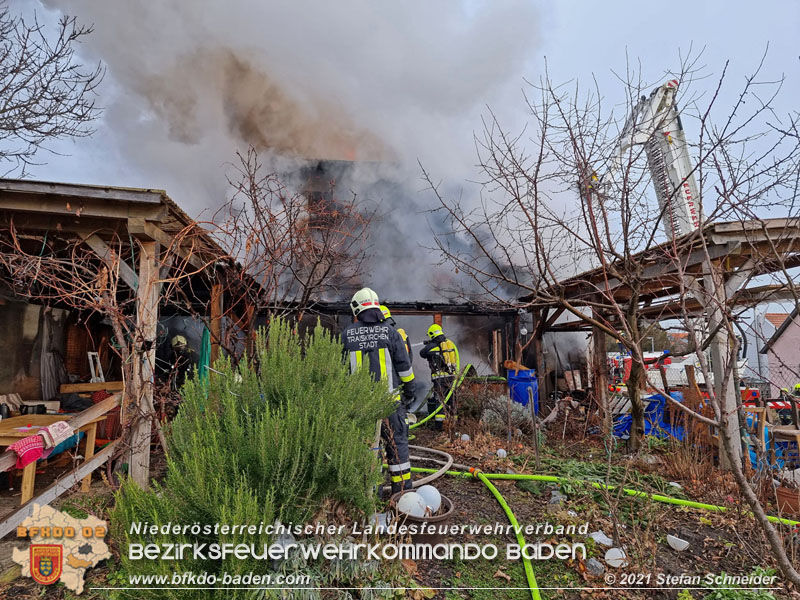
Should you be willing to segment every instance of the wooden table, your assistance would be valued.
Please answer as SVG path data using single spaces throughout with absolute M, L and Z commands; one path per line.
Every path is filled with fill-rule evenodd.
M 9 446 L 22 439 L 36 434 L 40 428 L 46 427 L 56 422 L 68 420 L 75 415 L 65 414 L 63 415 L 25 415 L 14 417 L 0 421 L 0 446 Z M 22 492 L 21 504 L 24 504 L 33 497 L 37 461 L 33 461 L 23 469 Z M 86 432 L 86 445 L 83 458 L 88 459 L 94 455 L 97 423 L 105 419 L 105 414 L 83 426 L 78 430 Z M 82 491 L 89 492 L 91 481 L 91 473 L 82 480 Z M 30 426 L 34 428 L 23 430 L 16 429 L 16 428 Z

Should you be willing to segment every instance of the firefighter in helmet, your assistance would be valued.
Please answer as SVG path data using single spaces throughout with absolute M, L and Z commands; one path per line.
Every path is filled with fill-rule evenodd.
M 351 310 L 358 321 L 345 327 L 341 336 L 347 358 L 352 372 L 366 367 L 376 381 L 385 381 L 389 389 L 398 399 L 396 411 L 382 423 L 381 435 L 385 445 L 393 493 L 412 488 L 408 442 L 407 410 L 414 398 L 414 375 L 405 341 L 395 328 L 385 322 L 377 293 L 369 288 L 362 288 L 351 299 Z
M 396 329 L 404 341 L 409 355 L 409 359 L 413 364 L 413 355 L 410 341 L 406 331 L 402 328 L 397 327 L 396 321 L 394 320 L 388 307 L 381 304 L 380 308 L 384 318 L 384 321 Z
M 776 410 L 780 425 L 790 426 L 795 424 L 796 412 L 797 408 L 800 403 L 800 382 L 794 385 L 791 394 L 787 388 L 780 389 L 780 400 L 786 403 L 785 407 L 779 408 Z
M 170 341 L 171 352 L 169 358 L 169 362 L 171 371 L 169 377 L 172 389 L 176 390 L 180 389 L 187 378 L 191 376 L 193 370 L 197 368 L 199 361 L 197 353 L 191 348 L 188 345 L 187 339 L 182 335 L 175 335 Z
M 444 401 L 454 384 L 459 367 L 458 351 L 456 345 L 446 337 L 441 326 L 437 324 L 432 324 L 427 331 L 428 340 L 420 351 L 420 356 L 428 362 L 430 368 L 433 387 L 433 393 L 428 402 L 428 414 L 433 413 L 440 405 L 444 404 L 444 408 L 435 415 L 435 428 L 439 430 L 443 429 L 446 418 L 455 418 L 457 414 L 456 389 L 452 390 L 449 400 L 445 405 Z

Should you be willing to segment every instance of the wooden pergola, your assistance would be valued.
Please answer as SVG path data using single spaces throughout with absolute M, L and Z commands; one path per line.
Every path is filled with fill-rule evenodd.
M 763 302 L 795 299 L 794 289 L 785 284 L 759 284 L 747 287 L 755 278 L 800 267 L 800 218 L 775 218 L 771 219 L 708 223 L 703 229 L 630 256 L 646 281 L 638 299 L 638 315 L 648 321 L 662 321 L 686 316 L 707 318 L 713 327 L 723 307 L 728 310 L 749 308 Z M 608 269 L 597 267 L 547 287 L 542 293 L 519 299 L 530 307 L 534 321 L 534 351 L 543 370 L 542 339 L 545 331 L 593 331 L 591 324 L 575 316 L 563 319 L 567 311 L 558 298 L 568 299 L 570 305 L 602 319 L 612 327 L 617 326 L 615 314 L 597 314 L 598 297 L 624 305 L 632 299 L 631 290 L 622 282 L 609 276 Z M 725 335 L 717 332 L 710 343 L 716 382 L 722 381 L 722 364 L 729 341 Z M 596 362 L 605 356 L 604 336 L 596 329 L 594 353 Z M 594 364 L 597 390 L 605 390 L 604 365 Z M 736 410 L 734 393 L 718 390 L 719 395 L 732 403 L 724 408 L 730 412 Z M 721 281 L 722 298 L 711 283 Z M 618 271 L 624 270 L 624 261 L 612 263 Z
M 152 419 L 131 417 L 152 412 L 155 347 L 163 281 L 178 269 L 185 274 L 190 291 L 185 311 L 209 316 L 212 341 L 212 361 L 219 352 L 222 312 L 222 289 L 217 271 L 232 266 L 226 254 L 201 227 L 161 190 L 141 189 L 22 180 L 0 179 L 0 235 L 16 235 L 27 240 L 45 239 L 51 245 L 57 240 L 70 244 L 82 244 L 95 257 L 98 268 L 104 264 L 118 276 L 118 292 L 134 298 L 131 316 L 135 316 L 138 339 L 133 341 L 134 353 L 133 376 L 124 394 L 118 394 L 115 405 L 121 403 L 123 414 L 131 423 L 129 461 L 130 476 L 143 487 L 148 486 Z M 62 482 L 57 491 L 50 490 L 32 500 L 13 515 L 12 521 L 19 522 L 29 513 L 33 502 L 48 502 L 69 487 Z M 111 449 L 106 449 L 94 456 L 91 466 L 86 464 L 76 477 L 99 467 L 111 456 Z M 0 471 L 14 462 L 5 452 L 0 458 Z M 8 527 L 11 522 L 5 518 L 3 526 Z M 114 407 L 107 403 L 105 411 Z
M 662 244 L 632 256 L 642 270 L 643 277 L 649 279 L 640 298 L 640 316 L 649 320 L 664 320 L 679 317 L 686 311 L 693 316 L 701 316 L 706 309 L 696 297 L 679 297 L 686 284 L 686 278 L 699 279 L 709 276 L 708 259 L 719 269 L 725 283 L 726 301 L 729 306 L 751 307 L 763 302 L 793 299 L 792 291 L 785 285 L 758 285 L 749 288 L 745 285 L 756 277 L 800 266 L 800 218 L 756 221 L 711 223 L 704 228 L 703 235 L 689 234 L 671 243 Z M 610 294 L 622 304 L 631 298 L 630 291 L 619 280 L 606 278 L 604 269 L 596 268 L 559 282 L 546 290 L 544 296 L 560 296 L 569 299 L 573 306 L 591 306 L 598 293 Z M 556 303 L 529 295 L 521 299 L 535 309 L 548 311 L 543 324 L 547 331 L 570 331 L 591 329 L 583 320 L 556 322 L 565 311 Z

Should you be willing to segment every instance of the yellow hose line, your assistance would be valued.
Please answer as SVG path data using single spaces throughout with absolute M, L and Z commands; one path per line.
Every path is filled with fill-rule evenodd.
M 521 528 L 513 513 L 503 497 L 497 489 L 481 471 L 477 469 L 471 469 L 471 472 L 455 471 L 446 471 L 445 474 L 459 477 L 476 478 L 483 482 L 504 510 L 509 521 L 514 529 L 517 540 L 521 550 L 526 547 L 526 543 L 521 533 Z M 541 600 L 541 597 L 530 560 L 523 555 L 523 565 L 531 594 L 532 600 Z M 434 473 L 438 470 L 428 468 L 412 467 L 411 472 L 428 473 Z
M 647 498 L 651 499 L 657 502 L 716 512 L 728 512 L 730 507 L 702 503 L 656 494 L 652 494 L 642 491 L 629 488 L 622 488 L 623 492 L 629 496 Z M 551 482 L 560 484 L 571 481 L 576 481 L 588 484 L 597 489 L 614 490 L 617 486 L 603 484 L 603 483 L 585 480 L 572 480 L 555 476 L 516 474 L 488 474 L 487 477 L 491 479 L 514 480 L 527 480 Z M 793 526 L 800 525 L 800 522 L 767 515 L 767 519 L 772 522 Z

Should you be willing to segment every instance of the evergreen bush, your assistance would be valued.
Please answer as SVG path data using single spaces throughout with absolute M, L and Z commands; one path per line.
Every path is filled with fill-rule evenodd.
M 128 480 L 120 489 L 112 516 L 113 535 L 121 550 L 124 574 L 168 574 L 184 571 L 237 574 L 270 572 L 270 561 L 228 559 L 217 562 L 188 559 L 179 561 L 129 560 L 127 550 L 130 543 L 254 543 L 259 547 L 272 542 L 269 536 L 248 534 L 197 536 L 131 534 L 131 523 L 260 525 L 280 520 L 283 524 L 308 522 L 327 500 L 345 505 L 354 518 L 363 518 L 374 510 L 373 488 L 381 481 L 376 454 L 370 447 L 374 441 L 376 421 L 395 410 L 384 384 L 374 382 L 366 369 L 352 376 L 344 362 L 340 343 L 319 326 L 302 343 L 287 322 L 277 320 L 258 337 L 254 356 L 241 361 L 235 369 L 226 358 L 215 363 L 211 378 L 188 380 L 182 389 L 183 403 L 168 433 L 167 472 L 163 483 L 146 492 Z M 218 598 L 253 597 L 247 590 L 167 590 L 148 591 L 148 597 L 179 598 Z M 137 597 L 137 592 L 127 592 L 128 597 Z

